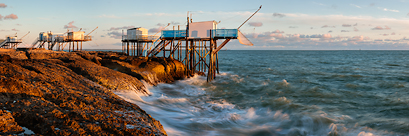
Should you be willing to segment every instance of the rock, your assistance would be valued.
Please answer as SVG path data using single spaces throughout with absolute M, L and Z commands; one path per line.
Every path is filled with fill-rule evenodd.
M 0 135 L 8 135 L 22 133 L 24 131 L 21 126 L 18 125 L 15 121 L 12 115 L 12 114 L 7 111 L 1 110 L 0 108 Z
M 65 65 L 66 66 L 76 73 L 83 76 L 88 79 L 105 87 L 109 89 L 116 90 L 116 91 L 127 90 L 131 90 L 140 91 L 137 93 L 141 93 L 147 95 L 148 95 L 142 83 L 138 79 L 126 74 L 107 68 L 83 59 L 70 59 L 69 58 L 62 60 L 66 62 L 67 63 L 61 63 L 61 65 Z
M 0 54 L 0 61 L 7 61 L 11 60 L 11 59 L 10 55 L 6 54 Z
M 76 53 L 81 56 L 81 57 L 85 59 L 93 62 L 99 65 L 100 65 L 102 64 L 98 61 L 102 60 L 102 58 L 97 56 L 97 54 L 96 56 L 94 52 L 94 55 L 91 55 L 90 52 L 77 51 L 79 52 L 74 52 Z
M 119 53 L 107 52 L 64 52 L 41 50 L 26 50 L 21 53 L 27 54 L 27 58 L 19 57 L 11 57 L 11 54 L 19 51 L 10 51 L 0 52 L 0 110 L 0 116 L 4 115 L 8 122 L 1 122 L 0 125 L 4 125 L 11 124 L 16 127 L 2 127 L 0 134 L 15 135 L 21 133 L 21 127 L 25 127 L 31 130 L 36 134 L 41 135 L 167 135 L 159 121 L 154 119 L 137 105 L 127 102 L 113 93 L 116 91 L 134 91 L 142 95 L 149 95 L 144 89 L 143 83 L 139 80 L 148 80 L 155 83 L 162 82 L 169 82 L 186 77 L 183 64 L 175 60 L 162 58 L 137 58 L 123 55 Z M 158 80 L 149 79 L 148 73 L 158 78 Z
M 27 55 L 26 57 L 26 52 L 22 51 L 16 51 L 15 53 L 11 53 L 9 54 L 11 58 L 20 59 L 28 59 Z
M 0 53 L 14 52 L 17 50 L 14 49 L 8 49 L 0 48 Z
M 163 82 L 168 83 L 181 79 L 186 78 L 184 64 L 174 59 L 158 58 L 151 59 L 146 57 L 136 57 L 134 58 L 128 58 L 129 63 L 120 61 L 119 60 L 105 59 L 102 60 L 101 63 L 104 66 L 133 76 L 141 80 L 143 80 L 153 85 Z
M 80 56 L 75 53 L 60 51 L 43 50 L 39 50 L 33 49 L 35 50 L 27 50 L 26 53 L 28 58 L 31 59 L 52 59 L 69 58 L 81 58 L 81 56 Z
M 25 52 L 23 51 L 17 51 L 13 49 L 4 49 L 0 48 L 0 54 L 7 55 L 8 55 L 12 58 L 19 59 L 28 59 Z

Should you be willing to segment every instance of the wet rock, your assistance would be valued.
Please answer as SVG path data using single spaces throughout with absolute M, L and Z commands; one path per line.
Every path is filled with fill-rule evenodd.
M 102 65 L 107 67 L 135 77 L 141 80 L 143 80 L 151 84 L 155 85 L 162 82 L 167 83 L 173 82 L 173 81 L 181 79 L 186 78 L 184 64 L 176 60 L 172 59 L 162 58 L 164 57 L 158 58 L 136 57 L 134 58 L 128 58 L 126 62 L 120 61 L 119 60 L 105 59 L 101 60 Z

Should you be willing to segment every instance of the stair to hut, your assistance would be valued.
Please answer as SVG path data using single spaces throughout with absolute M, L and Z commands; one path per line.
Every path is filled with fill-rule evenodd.
M 164 45 L 164 41 L 160 41 L 162 42 L 158 42 L 160 43 L 156 45 L 147 55 L 148 57 L 150 55 L 155 56 L 163 49 Z
M 39 42 L 39 38 L 37 38 L 32 44 L 31 48 L 35 48 L 35 47 L 38 43 Z
M 0 43 L 0 48 L 2 48 L 5 44 L 6 46 L 7 41 L 8 40 L 4 40 L 4 41 Z

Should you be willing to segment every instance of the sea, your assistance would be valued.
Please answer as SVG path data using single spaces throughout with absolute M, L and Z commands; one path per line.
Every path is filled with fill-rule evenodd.
M 348 50 L 332 51 L 261 50 L 221 50 L 219 54 L 219 72 L 214 80 L 206 83 L 206 77 L 196 75 L 193 77 L 171 83 L 164 83 L 154 86 L 146 84 L 150 96 L 142 96 L 131 91 L 116 93 L 127 101 L 138 105 L 155 119 L 160 121 L 169 136 L 217 136 L 222 135 L 235 136 L 282 136 L 287 135 L 324 136 L 328 135 L 355 136 L 400 135 L 409 135 L 409 51 Z

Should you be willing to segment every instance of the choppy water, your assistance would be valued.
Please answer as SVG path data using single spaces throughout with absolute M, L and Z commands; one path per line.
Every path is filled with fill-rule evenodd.
M 169 135 L 335 135 L 358 135 L 362 136 L 381 135 L 409 135 L 409 51 L 231 51 L 220 51 L 219 56 L 220 73 L 215 81 L 206 84 L 206 78 L 198 76 L 170 84 L 163 84 L 148 87 L 152 96 L 141 96 L 140 100 L 136 94 L 124 93 L 117 93 L 122 97 L 137 104 L 148 113 L 161 122 Z

